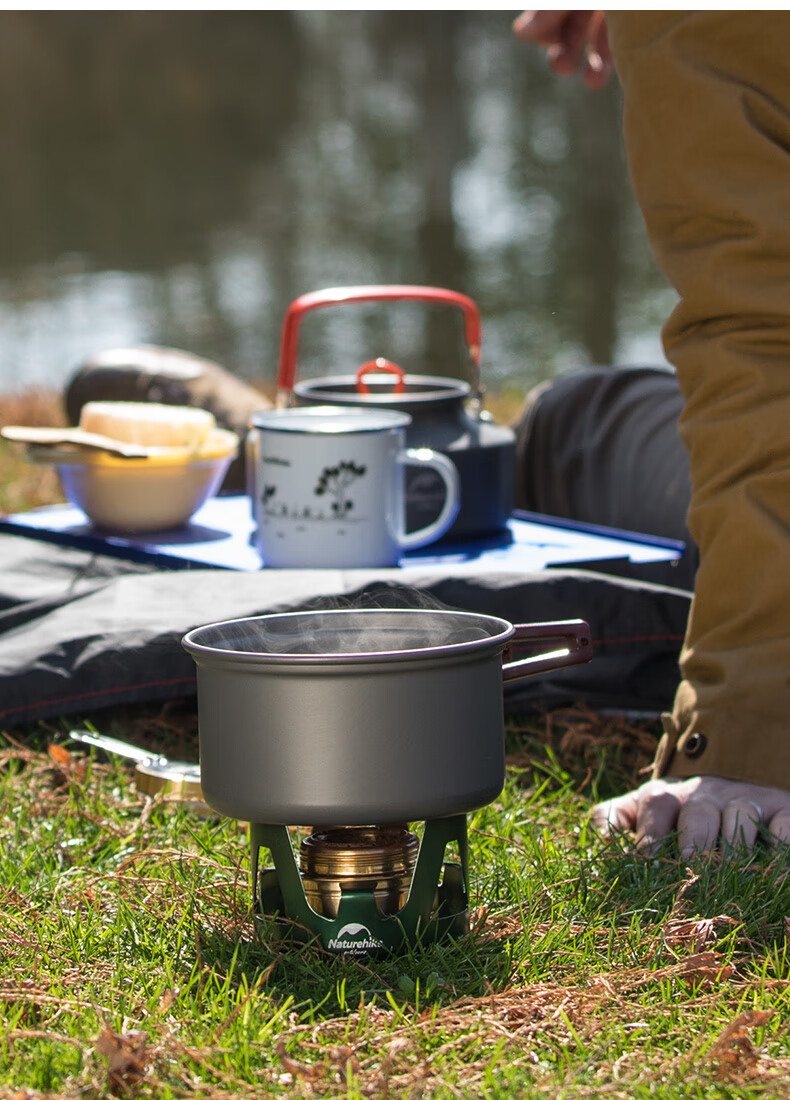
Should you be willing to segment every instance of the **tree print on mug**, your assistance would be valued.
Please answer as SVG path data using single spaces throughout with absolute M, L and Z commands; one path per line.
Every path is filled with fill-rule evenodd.
M 347 495 L 349 489 L 352 484 L 366 473 L 367 466 L 358 465 L 352 461 L 341 461 L 335 466 L 325 467 L 314 490 L 314 494 L 319 497 L 329 495 L 335 498 L 330 504 L 334 518 L 346 518 L 353 507 L 353 502 Z

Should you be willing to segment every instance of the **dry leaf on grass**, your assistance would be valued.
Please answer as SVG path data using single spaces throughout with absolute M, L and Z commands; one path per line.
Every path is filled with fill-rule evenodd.
M 764 1026 L 772 1016 L 772 1011 L 747 1010 L 741 1013 L 728 1024 L 710 1051 L 710 1057 L 717 1062 L 721 1073 L 726 1076 L 736 1076 L 753 1068 L 759 1059 L 759 1054 L 750 1039 L 748 1033 L 752 1028 Z
M 47 748 L 48 754 L 55 766 L 52 771 L 52 781 L 54 786 L 62 787 L 72 782 L 83 783 L 87 770 L 87 759 L 83 757 L 75 757 L 61 745 L 50 743 Z
M 671 950 L 690 948 L 698 952 L 706 945 L 718 938 L 717 931 L 720 926 L 733 926 L 738 923 L 734 918 L 724 915 L 720 915 L 710 918 L 684 919 L 668 919 L 663 928 L 663 936 L 664 944 Z
M 168 1011 L 177 1002 L 177 995 L 174 989 L 168 989 L 160 996 L 158 1003 L 158 1011 L 163 1013 Z
M 291 1081 L 298 1079 L 311 1083 L 326 1079 L 331 1072 L 341 1081 L 345 1082 L 349 1068 L 359 1069 L 353 1048 L 346 1046 L 334 1046 L 324 1051 L 325 1060 L 311 1064 L 300 1062 L 289 1056 L 286 1050 L 285 1043 L 282 1039 L 276 1046 L 276 1053 L 283 1067 L 287 1071 L 284 1077 L 290 1077 Z M 280 1077 L 280 1084 L 289 1083 Z
M 721 962 L 721 957 L 717 951 L 703 951 L 692 955 L 682 960 L 674 969 L 678 976 L 691 985 L 700 986 L 709 986 L 713 984 L 730 978 L 735 972 L 735 967 L 731 964 Z
M 294 1078 L 300 1078 L 309 1081 L 316 1081 L 325 1075 L 326 1067 L 320 1064 L 310 1064 L 299 1062 L 287 1054 L 284 1040 L 276 1044 L 276 1052 L 284 1069 Z
M 48 754 L 55 762 L 62 766 L 67 767 L 71 766 L 71 754 L 61 745 L 50 743 L 48 746 Z
M 95 1045 L 95 1051 L 107 1058 L 109 1079 L 112 1085 L 124 1089 L 141 1081 L 149 1071 L 150 1063 L 147 1034 L 141 1031 L 134 1031 L 118 1034 L 105 1024 Z

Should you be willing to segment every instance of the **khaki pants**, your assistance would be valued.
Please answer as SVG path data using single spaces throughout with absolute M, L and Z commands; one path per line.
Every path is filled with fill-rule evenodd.
M 617 69 L 624 89 L 626 144 L 633 181 L 656 259 L 682 299 L 664 328 L 665 350 L 675 368 L 685 403 L 679 428 L 690 457 L 691 495 L 688 526 L 700 553 L 693 605 L 681 659 L 682 681 L 656 762 L 656 773 L 683 776 L 711 773 L 790 789 L 790 114 L 790 12 L 607 12 Z

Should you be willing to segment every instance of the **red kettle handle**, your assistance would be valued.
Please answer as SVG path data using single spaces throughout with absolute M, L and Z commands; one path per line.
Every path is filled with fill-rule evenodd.
M 474 394 L 479 394 L 478 374 L 481 337 L 481 324 L 479 311 L 473 300 L 457 292 L 438 287 L 402 285 L 369 285 L 329 288 L 304 294 L 293 301 L 286 312 L 283 325 L 277 386 L 278 405 L 289 404 L 295 380 L 299 325 L 304 314 L 316 308 L 350 302 L 408 299 L 449 304 L 460 308 L 463 312 L 465 338 L 472 365 Z

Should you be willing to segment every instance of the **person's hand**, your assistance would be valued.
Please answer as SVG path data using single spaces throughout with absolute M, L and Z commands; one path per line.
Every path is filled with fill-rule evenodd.
M 592 813 L 593 824 L 602 832 L 629 831 L 635 833 L 637 847 L 652 848 L 677 829 L 681 857 L 685 859 L 693 854 L 708 851 L 720 842 L 727 853 L 747 853 L 753 848 L 759 827 L 765 824 L 771 841 L 790 845 L 790 791 L 710 776 L 700 776 L 686 779 L 669 778 L 652 780 L 633 791 L 595 806 Z
M 579 71 L 587 87 L 602 88 L 609 80 L 613 67 L 613 63 L 603 11 L 525 11 L 514 20 L 513 29 L 518 38 L 545 47 L 551 68 L 559 75 L 571 75 Z

